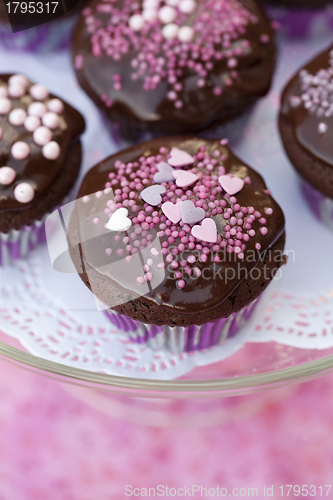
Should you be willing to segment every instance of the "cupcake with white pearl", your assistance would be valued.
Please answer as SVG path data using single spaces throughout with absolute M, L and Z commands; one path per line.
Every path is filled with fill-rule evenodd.
M 274 31 L 257 2 L 249 0 L 143 0 L 135 2 L 127 0 L 106 3 L 101 0 L 92 0 L 84 10 L 75 31 L 73 45 L 73 60 L 79 83 L 88 94 L 105 113 L 111 123 L 113 132 L 130 141 L 149 135 L 190 132 L 201 130 L 215 123 L 225 122 L 247 108 L 268 91 L 275 65 Z
M 279 122 L 281 137 L 286 152 L 293 166 L 299 174 L 303 193 L 317 219 L 325 223 L 333 231 L 333 45 L 319 54 L 297 72 L 286 85 L 282 95 Z
M 0 75 L 0 265 L 4 265 L 15 259 L 23 257 L 44 238 L 44 222 L 46 215 L 62 202 L 73 186 L 78 175 L 81 163 L 81 144 L 79 139 L 85 128 L 84 120 L 80 113 L 62 100 L 51 94 L 42 84 L 34 84 L 21 74 L 7 75 Z

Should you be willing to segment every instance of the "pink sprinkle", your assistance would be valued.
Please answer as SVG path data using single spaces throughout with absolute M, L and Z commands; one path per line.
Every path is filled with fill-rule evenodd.
M 144 284 L 145 280 L 144 277 L 140 276 L 139 275 L 136 279 L 139 284 Z
M 47 109 L 52 112 L 56 113 L 59 115 L 63 113 L 64 109 L 64 104 L 60 99 L 56 98 L 52 99 L 47 103 Z
M 267 227 L 263 227 L 261 228 L 260 229 L 260 233 L 265 236 L 268 232 L 268 231 Z
M 99 222 L 101 220 L 97 217 L 93 219 L 93 222 L 96 226 Z
M 74 61 L 74 65 L 75 69 L 79 70 L 83 68 L 84 58 L 82 55 L 76 55 Z
M 11 150 L 12 155 L 15 159 L 20 160 L 25 159 L 29 156 L 30 152 L 30 150 L 29 146 L 25 142 L 19 141 L 15 143 L 14 143 Z
M 43 116 L 46 112 L 46 107 L 43 103 L 39 102 L 35 102 L 31 104 L 28 109 L 28 114 L 32 116 L 36 116 L 40 118 L 44 117 Z
M 177 285 L 180 289 L 184 288 L 186 283 L 185 282 L 182 278 L 181 281 L 180 279 L 177 283 Z
M 50 160 L 55 160 L 59 157 L 61 152 L 60 147 L 58 143 L 54 141 L 51 141 L 43 146 L 42 152 L 44 157 Z
M 0 97 L 0 115 L 5 115 L 9 113 L 11 111 L 12 107 L 11 101 L 7 98 L 6 97 L 2 97 L 1 99 Z
M 52 137 L 52 133 L 48 128 L 44 126 L 39 126 L 33 133 L 33 139 L 36 144 L 40 146 L 43 146 L 51 141 Z
M 266 207 L 265 212 L 267 215 L 272 215 L 273 211 L 273 209 L 271 208 L 267 208 Z
M 107 255 L 111 255 L 112 253 L 112 249 L 111 248 L 107 248 L 106 247 L 105 252 Z
M 41 84 L 34 84 L 30 89 L 30 95 L 35 99 L 39 101 L 45 100 L 49 95 L 49 93 L 47 89 Z

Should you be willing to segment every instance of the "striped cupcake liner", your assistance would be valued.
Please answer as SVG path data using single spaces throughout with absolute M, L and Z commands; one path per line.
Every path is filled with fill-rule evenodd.
M 104 312 L 110 320 L 118 329 L 128 333 L 132 341 L 139 344 L 146 344 L 151 348 L 155 350 L 165 350 L 178 353 L 196 351 L 212 347 L 221 343 L 226 339 L 234 336 L 247 322 L 251 317 L 260 298 L 258 298 L 237 313 L 233 313 L 229 317 L 220 319 L 212 323 L 207 323 L 200 326 L 192 325 L 188 327 L 179 327 L 159 326 L 146 324 L 133 320 L 110 309 Z
M 26 257 L 30 251 L 34 249 L 39 244 L 45 242 L 45 226 L 44 224 L 48 214 L 39 221 L 35 221 L 33 225 L 23 227 L 19 230 L 12 230 L 7 233 L 0 233 L 0 266 L 10 265 L 15 260 Z
M 309 184 L 302 179 L 301 180 L 301 188 L 305 198 L 317 219 L 324 223 L 332 232 L 333 230 L 333 199 L 327 197 L 315 189 Z

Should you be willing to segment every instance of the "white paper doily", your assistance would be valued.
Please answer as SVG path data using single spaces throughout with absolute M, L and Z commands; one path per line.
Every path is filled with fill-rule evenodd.
M 33 252 L 30 258 L 9 268 L 0 268 L 0 331 L 18 339 L 28 351 L 43 358 L 78 368 L 117 375 L 155 379 L 171 379 L 186 374 L 195 367 L 212 363 L 230 356 L 248 342 L 266 342 L 273 341 L 303 349 L 326 349 L 333 346 L 333 234 L 317 222 L 301 196 L 297 177 L 282 148 L 276 122 L 281 90 L 295 70 L 331 42 L 330 34 L 319 29 L 312 34 L 312 38 L 300 41 L 280 39 L 280 56 L 272 91 L 259 101 L 246 120 L 242 117 L 220 133 L 220 138 L 227 135 L 236 154 L 262 174 L 285 213 L 287 224 L 287 250 L 290 257 L 282 278 L 271 284 L 247 326 L 232 339 L 228 339 L 223 345 L 200 352 L 177 355 L 165 352 L 155 352 L 146 347 L 129 342 L 127 336 L 118 332 L 101 311 L 97 311 L 94 299 L 77 275 L 56 273 L 52 268 L 46 246 L 40 247 Z M 97 109 L 78 86 L 71 66 L 69 53 L 65 52 L 48 56 L 4 52 L 0 50 L 1 72 L 25 72 L 31 79 L 43 83 L 53 92 L 77 107 L 88 119 L 87 130 L 83 137 L 84 160 L 81 176 L 96 163 L 117 150 Z

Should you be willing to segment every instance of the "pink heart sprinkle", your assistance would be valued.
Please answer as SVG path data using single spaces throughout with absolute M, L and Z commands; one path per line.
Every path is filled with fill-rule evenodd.
M 244 180 L 238 177 L 231 177 L 228 175 L 223 175 L 219 177 L 219 181 L 222 187 L 229 195 L 233 195 L 237 193 L 243 188 L 244 184 Z
M 214 243 L 217 241 L 217 229 L 216 224 L 214 220 L 210 218 L 211 219 L 206 218 L 202 222 L 201 226 L 199 225 L 194 226 L 191 231 L 192 235 L 196 238 L 203 241 L 207 242 Z
M 163 203 L 162 207 L 162 211 L 167 218 L 172 222 L 175 224 L 179 222 L 181 219 L 181 207 L 183 203 L 183 201 L 179 200 L 175 205 L 171 202 L 167 202 Z
M 176 185 L 179 187 L 187 187 L 191 185 L 199 179 L 197 175 L 193 173 L 188 171 L 179 170 L 173 172 L 173 176 L 176 180 Z
M 176 167 L 180 167 L 192 164 L 195 162 L 195 159 L 188 153 L 175 147 L 171 149 L 170 154 L 171 156 L 168 160 L 168 162 L 171 166 Z

